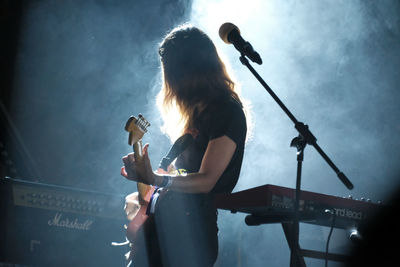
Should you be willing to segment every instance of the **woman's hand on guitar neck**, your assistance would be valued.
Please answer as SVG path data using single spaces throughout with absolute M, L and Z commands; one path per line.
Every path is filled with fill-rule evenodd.
M 142 157 L 139 161 L 135 159 L 135 153 L 130 153 L 122 158 L 124 165 L 121 169 L 121 175 L 130 180 L 147 184 L 154 184 L 154 175 L 148 154 L 148 150 L 149 144 L 146 144 L 143 148 Z

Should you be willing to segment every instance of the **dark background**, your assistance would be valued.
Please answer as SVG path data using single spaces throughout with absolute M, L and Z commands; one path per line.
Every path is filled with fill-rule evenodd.
M 290 121 L 238 60 L 238 53 L 232 46 L 222 43 L 216 32 L 223 22 L 230 21 L 238 25 L 244 37 L 250 41 L 263 58 L 264 65 L 254 66 L 298 119 L 308 124 L 323 149 L 356 186 L 352 192 L 346 189 L 312 147 L 306 147 L 302 189 L 332 195 L 370 198 L 372 202 L 387 202 L 399 186 L 400 160 L 399 83 L 400 71 L 400 4 L 397 0 L 365 1 L 245 1 L 182 1 L 178 0 L 62 1 L 41 0 L 1 2 L 1 134 L 1 174 L 28 180 L 126 195 L 134 190 L 136 186 L 120 177 L 121 156 L 131 151 L 123 128 L 128 116 L 142 113 L 152 124 L 143 141 L 150 143 L 150 154 L 154 167 L 167 151 L 171 142 L 160 131 L 161 120 L 155 105 L 155 97 L 160 87 L 157 45 L 170 28 L 188 20 L 205 30 L 213 40 L 235 75 L 244 97 L 251 103 L 254 126 L 251 139 L 247 145 L 241 176 L 235 191 L 269 183 L 290 187 L 295 187 L 296 158 L 295 150 L 289 147 L 290 140 L 297 135 Z M 245 227 L 242 215 L 220 212 L 220 266 L 288 266 L 289 251 L 280 226 Z M 329 229 L 302 225 L 300 239 L 303 246 L 316 249 L 324 248 Z M 330 249 L 340 252 L 348 251 L 348 231 L 334 230 Z M 308 260 L 309 266 L 322 266 L 320 261 Z
M 8 134 L 3 139 L 17 172 L 13 174 L 7 167 L 6 174 L 30 180 L 110 192 L 128 192 L 132 190 L 126 187 L 125 181 L 119 177 L 119 169 L 122 164 L 121 156 L 131 151 L 127 143 L 127 135 L 123 127 L 129 115 L 136 115 L 154 105 L 152 98 L 156 90 L 153 86 L 160 70 L 157 55 L 157 45 L 165 34 L 175 25 L 187 20 L 191 2 L 166 1 L 64 1 L 6 1 L 3 4 L 3 38 L 2 65 L 3 72 L 2 101 L 9 120 L 5 125 Z M 161 138 L 159 154 L 166 152 L 169 144 L 166 138 L 160 137 L 160 130 L 152 127 L 153 136 Z M 3 169 L 8 165 L 3 163 Z

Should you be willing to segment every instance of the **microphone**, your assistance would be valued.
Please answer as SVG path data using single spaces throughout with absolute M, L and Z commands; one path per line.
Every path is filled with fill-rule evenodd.
M 261 65 L 262 64 L 262 60 L 259 54 L 255 51 L 254 50 L 250 43 L 246 41 L 241 37 L 239 28 L 235 25 L 231 23 L 225 23 L 223 24 L 222 24 L 219 30 L 219 35 L 222 40 L 226 43 L 229 44 L 233 44 L 236 49 L 242 54 L 246 56 L 252 61 L 256 63 Z

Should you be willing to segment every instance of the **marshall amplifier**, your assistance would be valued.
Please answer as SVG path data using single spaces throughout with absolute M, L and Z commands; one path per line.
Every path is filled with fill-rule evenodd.
M 112 246 L 111 242 L 124 242 L 126 231 L 123 225 L 127 223 L 123 210 L 124 204 L 124 197 L 122 196 L 39 183 L 34 183 L 15 179 L 5 178 L 0 180 L 1 216 L 0 223 L 0 266 L 13 266 L 17 264 L 25 266 L 125 266 L 125 259 L 124 254 L 130 249 L 126 246 Z

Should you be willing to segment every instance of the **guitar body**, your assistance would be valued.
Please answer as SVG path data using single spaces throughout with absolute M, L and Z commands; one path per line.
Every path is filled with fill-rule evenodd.
M 129 241 L 133 243 L 134 240 L 139 229 L 143 226 L 149 216 L 146 213 L 151 197 L 154 192 L 155 188 L 152 186 L 147 185 L 139 183 L 138 182 L 138 186 L 139 198 L 140 208 L 139 210 L 135 216 L 130 222 L 127 228 L 126 236 Z M 142 190 L 140 189 L 144 190 L 146 191 L 140 191 Z

